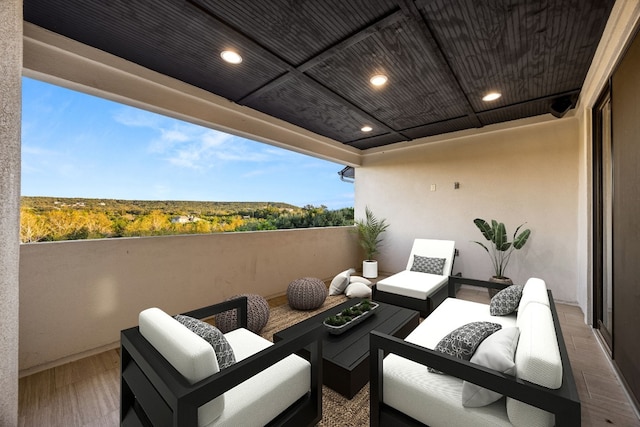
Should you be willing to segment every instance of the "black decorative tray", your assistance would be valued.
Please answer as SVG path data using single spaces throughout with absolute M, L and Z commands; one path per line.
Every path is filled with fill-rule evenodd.
M 340 335 L 353 327 L 372 315 L 375 309 L 380 305 L 376 303 L 368 300 L 364 300 L 359 303 L 352 306 L 333 316 L 327 317 L 322 323 L 331 335 Z

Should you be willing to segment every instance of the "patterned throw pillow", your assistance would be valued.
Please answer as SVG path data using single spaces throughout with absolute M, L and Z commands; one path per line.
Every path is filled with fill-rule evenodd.
M 411 271 L 441 275 L 443 274 L 444 266 L 446 259 L 444 258 L 433 258 L 414 255 L 414 260 L 411 269 Z
M 176 315 L 175 319 L 209 343 L 210 343 L 214 350 L 220 370 L 230 366 L 236 362 L 233 350 L 221 331 L 217 328 L 203 321 L 188 316 L 180 315 Z
M 490 301 L 490 314 L 493 316 L 503 316 L 514 312 L 518 308 L 522 295 L 523 289 L 523 285 L 512 285 L 498 292 Z
M 495 332 L 501 329 L 502 325 L 495 323 L 482 321 L 480 322 L 472 322 L 464 325 L 456 329 L 443 338 L 436 346 L 433 350 L 464 360 L 469 361 L 480 343 L 486 338 Z M 443 373 L 429 366 L 428 371 L 434 373 Z

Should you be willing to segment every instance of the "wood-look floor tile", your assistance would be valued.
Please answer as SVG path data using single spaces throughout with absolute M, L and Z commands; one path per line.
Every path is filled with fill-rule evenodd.
M 110 412 L 102 416 L 83 425 L 82 427 L 115 427 L 119 425 L 119 409 Z
M 87 424 L 112 412 L 119 408 L 119 384 L 114 379 L 119 377 L 119 370 L 106 371 L 82 381 L 75 382 L 72 386 L 76 394 L 80 409 L 80 417 L 82 424 Z
M 612 426 L 635 427 L 640 426 L 640 420 L 633 416 L 633 414 L 627 411 L 623 412 L 618 412 L 610 407 L 604 407 L 597 405 L 597 401 L 592 400 L 582 401 L 582 426 L 584 427 L 588 425 L 595 427 Z
M 47 406 L 50 404 L 51 397 L 54 393 L 55 386 L 54 373 L 52 369 L 43 371 L 19 379 L 19 416 L 31 410 L 37 410 Z

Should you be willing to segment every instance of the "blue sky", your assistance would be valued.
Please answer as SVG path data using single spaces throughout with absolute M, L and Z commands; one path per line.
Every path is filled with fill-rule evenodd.
M 257 201 L 284 202 L 299 206 L 312 205 L 336 209 L 354 206 L 354 185 L 341 181 L 337 173 L 344 166 L 220 132 L 28 78 L 23 79 L 22 156 L 22 195 L 35 196 L 100 198 L 138 200 Z

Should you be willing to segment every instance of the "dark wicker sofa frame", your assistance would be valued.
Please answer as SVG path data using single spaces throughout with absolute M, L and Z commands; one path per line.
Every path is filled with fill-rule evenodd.
M 424 424 L 383 403 L 382 363 L 385 354 L 392 353 L 424 365 L 433 367 L 448 374 L 474 383 L 555 414 L 556 426 L 569 427 L 577 427 L 581 425 L 581 405 L 551 291 L 547 290 L 563 367 L 563 377 L 561 389 L 553 390 L 465 361 L 374 331 L 370 332 L 370 406 L 371 426 L 423 426 Z M 450 276 L 448 285 L 449 297 L 455 297 L 457 287 L 463 284 L 498 289 L 504 287 L 495 283 Z
M 222 371 L 192 385 L 140 334 L 139 328 L 135 327 L 121 331 L 121 401 L 120 418 L 121 426 L 165 426 L 184 427 L 197 426 L 198 407 L 204 404 L 288 356 L 305 348 L 310 351 L 311 375 L 311 390 L 272 421 L 268 426 L 300 426 L 315 425 L 322 418 L 322 354 L 321 325 L 315 331 L 287 340 L 283 340 L 256 354 L 229 367 Z M 195 310 L 182 314 L 201 319 L 229 310 L 237 309 L 238 327 L 247 327 L 247 298 L 243 297 Z

